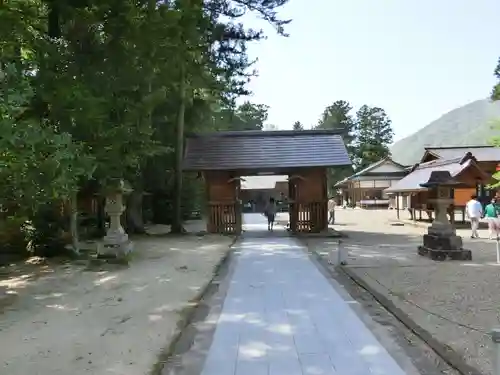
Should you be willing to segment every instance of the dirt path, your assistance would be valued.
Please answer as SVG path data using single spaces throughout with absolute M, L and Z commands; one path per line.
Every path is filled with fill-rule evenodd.
M 14 277 L 0 279 L 0 287 L 6 287 L 11 296 L 11 301 L 0 316 L 0 373 L 12 375 L 38 374 L 43 375 L 74 375 L 103 374 L 137 375 L 148 374 L 162 349 L 168 345 L 182 316 L 183 311 L 211 279 L 215 267 L 227 252 L 231 238 L 207 235 L 202 237 L 193 236 L 171 237 L 151 237 L 135 242 L 135 254 L 129 268 L 97 271 L 87 271 L 83 265 L 68 264 L 64 265 L 26 266 Z

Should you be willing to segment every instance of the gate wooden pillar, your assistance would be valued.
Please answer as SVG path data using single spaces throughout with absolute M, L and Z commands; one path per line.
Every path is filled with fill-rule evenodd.
M 293 233 L 297 233 L 298 216 L 299 208 L 297 203 L 298 189 L 300 182 L 301 176 L 297 175 L 290 175 L 288 181 L 288 185 L 289 191 L 288 195 L 289 201 L 289 209 L 290 225 L 290 229 Z
M 208 204 L 207 227 L 207 232 L 211 233 L 230 234 L 237 234 L 241 233 L 242 224 L 241 215 L 241 208 L 238 200 L 240 185 L 240 178 L 233 178 L 230 172 L 209 171 L 204 173 L 204 179 L 205 177 Z
M 326 168 L 312 168 L 310 169 L 302 169 L 289 177 L 289 183 L 291 204 L 290 211 L 290 227 L 292 232 L 320 232 L 328 228 L 328 215 L 327 208 L 328 196 L 326 172 Z
M 328 228 L 328 198 L 327 179 L 326 168 L 309 169 L 305 181 L 306 183 L 304 189 L 308 194 L 302 198 L 307 202 L 309 213 L 309 230 L 312 232 L 320 232 Z

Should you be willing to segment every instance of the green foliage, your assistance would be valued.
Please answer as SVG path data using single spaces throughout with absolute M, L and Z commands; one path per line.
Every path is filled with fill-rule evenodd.
M 28 232 L 29 248 L 31 253 L 36 256 L 47 257 L 53 257 L 65 253 L 65 241 L 63 237 L 66 222 L 60 213 L 60 207 L 53 204 L 48 204 L 40 207 L 31 220 Z
M 496 147 L 500 147 L 500 137 L 499 133 L 500 129 L 500 119 L 497 118 L 492 121 L 491 128 L 494 133 L 492 137 L 489 141 L 489 144 Z M 494 74 L 499 82 L 494 86 L 491 96 L 492 101 L 500 100 L 500 58 L 499 58 Z M 492 177 L 496 182 L 489 185 L 488 188 L 492 189 L 496 189 L 500 188 L 500 170 L 499 172 L 494 173 Z
M 496 147 L 500 147 L 500 138 L 499 134 L 500 128 L 500 120 L 495 118 L 492 122 L 491 128 L 495 133 L 489 141 L 491 145 Z M 494 101 L 500 100 L 500 57 L 497 64 L 495 69 L 494 74 L 498 81 L 498 82 L 494 87 L 490 98 Z M 492 177 L 496 182 L 489 185 L 489 189 L 496 189 L 500 188 L 500 171 L 495 173 L 494 173 Z
M 500 100 L 500 58 L 499 58 L 497 66 L 494 73 L 499 82 L 495 85 L 492 94 L 492 100 Z M 496 123 L 492 125 L 492 129 L 497 131 L 497 133 L 490 141 L 493 146 L 500 147 L 500 136 L 497 134 L 500 130 L 500 120 L 496 120 Z M 497 182 L 491 185 L 490 188 L 496 188 L 494 189 L 500 188 L 500 172 L 497 172 L 492 176 Z
M 325 109 L 320 118 L 316 127 L 318 129 L 329 129 L 342 131 L 342 136 L 350 157 L 354 161 L 355 156 L 355 152 L 354 152 L 357 135 L 357 125 L 356 121 L 351 114 L 352 107 L 349 102 L 342 100 L 336 101 Z
M 184 208 L 199 206 L 199 199 L 192 199 L 192 195 L 200 190 L 200 180 L 187 178 L 183 196 L 173 191 L 173 181 L 178 182 L 182 171 L 174 162 L 173 150 L 182 155 L 183 131 L 230 129 L 262 129 L 267 116 L 267 106 L 245 103 L 236 109 L 234 104 L 239 95 L 248 94 L 245 86 L 253 75 L 249 69 L 253 63 L 246 53 L 248 43 L 261 40 L 264 33 L 244 27 L 239 20 L 248 11 L 254 12 L 274 26 L 284 36 L 284 26 L 290 21 L 278 19 L 277 10 L 288 0 L 187 0 L 159 2 L 152 0 L 104 0 L 91 3 L 85 0 L 65 1 L 12 0 L 2 3 L 0 10 L 0 90 L 0 206 L 20 222 L 31 220 L 39 246 L 57 247 L 50 238 L 61 226 L 60 222 L 46 219 L 45 207 L 51 207 L 73 195 L 78 188 L 93 180 L 103 189 L 120 180 L 128 180 L 137 191 L 149 190 L 175 201 L 182 199 Z M 54 227 L 43 226 L 50 221 Z
M 489 145 L 497 147 L 500 147 L 500 118 L 498 119 L 492 120 L 490 123 L 490 127 L 492 131 L 492 136 L 489 141 Z
M 496 119 L 498 120 L 492 121 L 491 129 L 495 132 L 495 135 L 490 139 L 489 144 L 496 147 L 500 147 L 500 119 Z M 492 177 L 496 182 L 491 183 L 488 187 L 490 189 L 496 189 L 500 188 L 500 170 L 492 175 Z
M 104 186 L 117 179 L 125 178 L 130 170 L 137 170 L 146 158 L 168 150 L 152 139 L 153 131 L 149 115 L 155 108 L 165 100 L 167 89 L 162 85 L 153 87 L 151 81 L 155 68 L 146 58 L 151 57 L 152 49 L 149 42 L 139 43 L 142 33 L 151 33 L 151 25 L 145 22 L 151 21 L 155 25 L 156 17 L 148 17 L 147 8 L 135 7 L 125 1 L 121 4 L 115 3 L 111 6 L 105 3 L 95 9 L 73 10 L 72 22 L 63 23 L 68 35 L 66 44 L 53 46 L 43 60 L 43 65 L 56 67 L 39 77 L 39 84 L 46 89 L 44 96 L 51 104 L 51 117 L 61 130 L 71 132 L 74 138 L 84 144 L 87 152 L 93 156 L 96 166 L 95 176 L 100 182 Z M 171 17 L 163 17 L 164 22 L 171 21 Z M 82 47 L 82 41 L 88 42 Z M 102 30 L 95 26 L 102 25 Z
M 496 182 L 494 182 L 488 185 L 488 189 L 496 189 L 500 188 L 500 171 L 493 174 L 492 177 Z
M 357 146 L 355 156 L 357 162 L 356 169 L 362 169 L 390 155 L 389 146 L 393 140 L 392 122 L 383 109 L 376 107 L 371 107 L 364 105 L 358 110 L 356 115 L 357 119 Z
M 356 138 L 356 123 L 350 112 L 353 108 L 347 101 L 339 100 L 333 103 L 324 110 L 315 129 L 336 130 L 341 131 L 342 136 L 351 161 L 355 162 L 355 146 L 354 142 Z M 333 186 L 336 182 L 340 181 L 349 176 L 353 173 L 353 167 L 347 166 L 345 167 L 333 168 L 328 171 L 328 186 L 331 194 L 333 194 Z
M 391 154 L 388 147 L 392 141 L 393 133 L 390 120 L 383 109 L 375 107 L 363 106 L 359 109 L 355 116 L 351 115 L 352 107 L 349 102 L 343 100 L 339 100 L 326 107 L 319 120 L 316 129 L 326 129 L 337 130 L 341 133 L 349 155 L 355 169 L 359 170 Z M 329 187 L 333 190 L 333 184 L 349 176 L 353 173 L 353 167 L 343 167 L 341 168 L 334 168 L 329 171 Z
M 24 218 L 16 216 L 12 216 L 8 217 L 3 217 L 0 221 L 0 265 L 2 262 L 4 257 L 8 263 L 11 256 L 13 260 L 15 260 L 20 257 L 28 256 L 29 232 L 27 224 Z
M 494 74 L 498 81 L 498 82 L 494 87 L 491 95 L 491 99 L 494 100 L 500 100 L 500 57 L 497 64 L 497 65 L 495 69 Z
M 247 101 L 241 105 L 237 107 L 232 118 L 232 120 L 227 130 L 263 130 L 264 124 L 267 120 L 268 116 L 268 111 L 269 107 L 263 104 L 254 104 Z
M 297 131 L 304 130 L 304 126 L 303 125 L 300 121 L 296 121 L 296 123 L 295 121 L 292 128 Z
M 32 118 L 24 119 L 16 119 L 33 98 L 33 91 L 28 80 L 13 64 L 4 65 L 3 74 L 3 94 L 0 99 L 0 204 L 12 214 L 16 213 L 21 216 L 26 216 L 36 211 L 39 206 L 55 200 L 67 198 L 77 187 L 79 179 L 89 177 L 93 171 L 92 159 L 86 155 L 81 144 L 74 142 L 70 134 L 57 132 L 48 121 L 41 121 Z

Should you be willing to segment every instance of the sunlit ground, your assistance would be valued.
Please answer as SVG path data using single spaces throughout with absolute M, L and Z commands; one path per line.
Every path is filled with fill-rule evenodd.
M 349 253 L 348 264 L 349 269 L 378 291 L 383 293 L 420 325 L 433 334 L 440 341 L 450 346 L 461 353 L 467 353 L 468 362 L 487 373 L 491 370 L 491 338 L 486 333 L 498 325 L 498 302 L 500 298 L 500 266 L 497 262 L 496 243 L 487 239 L 488 233 L 486 229 L 480 229 L 480 239 L 471 241 L 469 228 L 458 229 L 457 234 L 463 237 L 464 248 L 472 250 L 473 261 L 450 261 L 436 262 L 417 254 L 417 247 L 422 244 L 422 237 L 426 232 L 426 227 L 415 227 L 410 225 L 398 226 L 390 225 L 396 218 L 396 212 L 387 210 L 372 211 L 366 210 L 339 209 L 336 213 L 338 228 L 350 237 L 343 239 L 343 244 Z M 339 242 L 326 239 L 307 239 L 310 247 L 325 257 L 331 256 L 336 257 Z M 402 212 L 401 216 L 407 217 L 407 212 Z

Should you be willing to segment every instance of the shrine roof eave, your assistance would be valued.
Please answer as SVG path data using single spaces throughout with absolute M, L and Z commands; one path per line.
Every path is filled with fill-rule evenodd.
M 275 176 L 295 174 L 300 174 L 301 171 L 316 169 L 323 169 L 330 168 L 327 166 L 314 166 L 310 167 L 300 167 L 280 168 L 276 168 L 242 169 L 217 169 L 213 168 L 207 169 L 195 169 L 191 171 L 204 173 L 215 172 L 226 172 L 233 175 L 244 176 Z M 189 169 L 185 169 L 186 171 L 190 171 Z
M 386 179 L 389 180 L 394 179 L 401 178 L 405 177 L 408 173 L 405 171 L 401 171 L 399 172 L 371 172 L 363 174 L 364 175 L 350 177 L 347 181 L 359 181 L 365 179 L 369 179 L 382 180 Z
M 384 193 L 389 195 L 393 195 L 403 193 L 417 193 L 421 192 L 426 191 L 429 189 L 427 188 L 421 187 L 419 188 L 412 188 L 404 189 L 390 190 L 388 189 L 384 190 Z
M 458 159 L 439 161 L 422 164 L 394 185 L 384 190 L 386 194 L 405 192 L 414 192 L 425 191 L 426 189 L 421 187 L 420 184 L 427 182 L 432 171 L 448 171 L 452 177 L 459 178 L 465 171 L 473 169 L 476 171 L 477 180 L 482 181 L 488 181 L 489 177 L 485 172 L 481 170 L 474 159 Z

